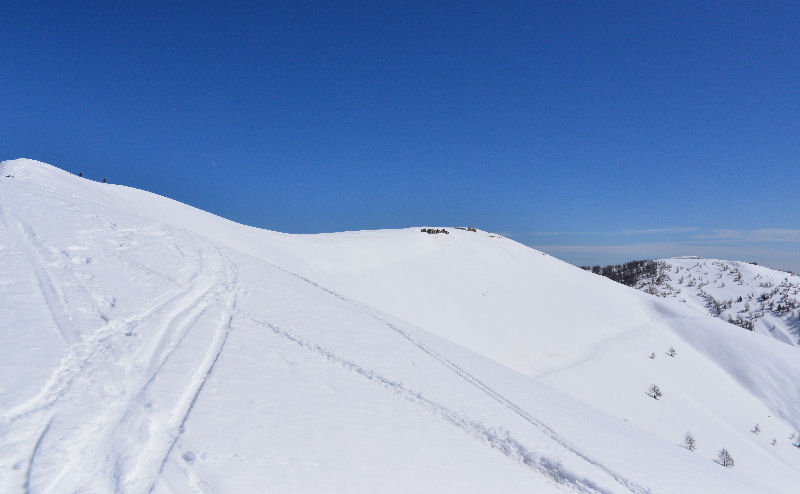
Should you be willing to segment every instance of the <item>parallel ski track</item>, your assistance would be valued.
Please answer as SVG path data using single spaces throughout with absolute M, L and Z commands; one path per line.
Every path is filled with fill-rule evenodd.
M 410 333 L 402 329 L 371 308 L 359 302 L 346 297 L 308 278 L 270 262 L 264 261 L 269 265 L 314 287 L 356 308 L 360 312 L 373 318 L 386 326 L 403 339 L 417 348 L 496 402 L 509 409 L 521 418 L 579 458 L 603 471 L 627 490 L 637 494 L 646 494 L 651 493 L 649 489 L 629 479 L 581 451 L 547 425 L 536 419 L 519 406 L 488 386 L 452 361 L 444 357 L 417 339 Z
M 169 293 L 157 298 L 152 305 L 139 314 L 120 320 L 112 321 L 98 328 L 93 334 L 84 336 L 82 340 L 68 348 L 67 354 L 37 395 L 4 412 L 0 418 L 0 423 L 8 429 L 8 435 L 3 439 L 6 445 L 27 443 L 35 441 L 35 446 L 28 462 L 29 466 L 25 478 L 25 492 L 29 491 L 30 475 L 33 470 L 36 457 L 53 422 L 54 414 L 58 413 L 58 404 L 64 397 L 76 393 L 71 390 L 75 381 L 83 375 L 91 363 L 102 358 L 101 355 L 108 353 L 109 344 L 112 338 L 119 337 L 125 330 L 129 333 L 138 326 L 145 324 L 152 317 L 190 293 L 190 289 Z M 21 421 L 31 424 L 23 427 L 13 425 Z M 199 273 L 195 272 L 189 279 L 189 283 L 193 282 Z
M 124 416 L 137 404 L 136 399 L 142 394 L 144 386 L 151 382 L 163 365 L 163 361 L 175 350 L 171 345 L 161 343 L 166 339 L 175 339 L 178 343 L 204 310 L 203 301 L 208 295 L 208 289 L 199 289 L 191 289 L 174 297 L 159 310 L 154 311 L 155 316 L 169 307 L 174 309 L 167 310 L 166 319 L 160 325 L 162 329 L 156 346 L 144 360 L 149 362 L 144 372 L 131 369 L 131 371 L 141 373 L 140 382 L 127 393 L 127 398 L 116 397 L 114 402 L 106 403 L 107 412 L 98 416 L 85 427 L 81 436 L 91 442 L 81 447 L 86 452 L 95 451 L 98 455 L 105 447 L 117 427 L 108 428 L 112 424 L 119 424 Z M 49 483 L 50 488 L 56 488 L 61 478 L 70 471 L 73 464 L 81 464 L 81 458 L 70 455 L 67 463 L 63 464 L 59 472 L 53 475 Z M 107 345 L 99 345 L 92 354 L 98 354 L 85 359 L 84 364 L 105 360 L 109 360 Z M 112 338 L 130 338 L 118 331 L 106 336 L 103 341 Z M 70 394 L 81 393 L 81 389 L 74 389 Z M 141 325 L 145 323 L 140 320 L 136 325 Z M 57 401 L 52 406 L 57 409 Z M 94 430 L 89 434 L 84 432 Z M 197 310 L 190 310 L 199 307 Z
M 57 328 L 62 338 L 67 345 L 72 345 L 78 342 L 79 338 L 74 328 L 62 294 L 53 281 L 38 250 L 36 235 L 32 228 L 12 214 L 0 209 L 4 217 L 10 219 L 13 225 L 9 225 L 8 221 L 4 222 L 9 226 L 9 230 L 16 231 L 15 235 L 31 266 L 37 279 L 39 287 L 46 305 Z
M 276 335 L 289 341 L 353 372 L 369 381 L 388 389 L 410 401 L 421 405 L 450 424 L 485 442 L 492 448 L 512 459 L 518 461 L 554 482 L 577 492 L 592 494 L 609 494 L 613 492 L 602 488 L 592 481 L 567 471 L 558 463 L 531 451 L 508 431 L 501 428 L 489 427 L 479 421 L 463 415 L 427 397 L 403 383 L 390 379 L 371 369 L 367 369 L 352 361 L 340 357 L 330 350 L 287 331 L 269 322 L 259 320 L 249 316 L 245 316 L 250 321 L 268 329 Z
M 395 390 L 413 400 L 424 404 L 458 427 L 483 437 L 494 448 L 519 459 L 524 463 L 557 482 L 583 492 L 606 493 L 588 479 L 571 478 L 556 465 L 544 458 L 539 458 L 506 432 L 504 436 L 471 419 L 461 416 L 415 391 L 344 359 L 319 346 L 293 335 L 270 323 L 253 319 L 258 324 L 266 326 L 274 333 L 341 365 L 368 379 Z M 299 274 L 268 262 L 271 266 L 298 279 L 352 306 L 383 324 L 396 334 L 493 400 L 507 408 L 579 458 L 603 471 L 631 492 L 645 494 L 649 490 L 624 477 L 577 449 L 553 430 L 455 363 L 431 349 L 408 332 L 382 316 L 372 309 L 339 294 Z M 139 318 L 125 323 L 134 326 L 171 305 L 179 305 L 183 308 L 170 318 L 150 358 L 145 381 L 135 395 L 140 396 L 157 375 L 170 355 L 179 347 L 193 321 L 206 310 L 197 306 L 212 288 L 208 287 L 197 294 L 191 289 L 170 296 L 168 300 L 155 304 Z M 193 376 L 191 384 L 179 401 L 175 414 L 179 418 L 175 432 L 160 462 L 158 471 L 148 491 L 153 491 L 174 448 L 182 434 L 187 421 L 227 342 L 236 303 L 236 294 L 231 292 L 220 326 L 209 348 L 206 358 Z M 62 295 L 58 292 L 37 251 L 35 233 L 18 219 L 1 210 L 5 218 L 11 217 L 16 226 L 20 242 L 34 270 L 47 306 L 65 342 L 70 345 L 77 343 L 79 339 L 72 326 Z M 117 328 L 119 324 L 107 326 L 92 339 L 94 343 L 65 382 L 52 394 L 52 389 L 45 393 L 50 398 L 35 400 L 34 407 L 24 407 L 2 417 L 8 423 L 33 412 L 49 408 L 54 405 L 98 349 L 97 343 L 114 334 L 111 330 Z M 35 458 L 52 423 L 52 414 L 43 424 L 29 461 L 24 490 L 28 491 Z M 188 313 L 188 317 L 181 323 L 174 322 Z
M 132 398 L 109 437 L 123 433 L 121 427 L 132 414 L 141 413 L 141 403 L 150 387 L 158 378 L 162 369 L 188 336 L 195 322 L 217 302 L 205 301 L 211 291 L 227 293 L 218 328 L 212 337 L 205 357 L 193 374 L 166 421 L 166 430 L 149 438 L 148 444 L 137 444 L 138 453 L 133 463 L 133 469 L 125 472 L 118 453 L 110 468 L 115 481 L 115 492 L 152 492 L 158 484 L 161 474 L 186 427 L 187 422 L 224 349 L 230 333 L 238 295 L 238 266 L 231 262 L 220 249 L 216 247 L 216 254 L 224 263 L 226 268 L 217 272 L 228 272 L 223 283 L 216 274 L 216 281 L 203 288 L 196 288 L 190 300 L 174 304 L 176 310 L 164 326 L 150 355 L 150 362 L 144 375 L 149 377 Z M 143 486 L 137 487 L 142 482 L 148 482 L 149 489 Z M 158 468 L 157 472 L 149 469 L 151 464 Z M 188 290 L 183 298 L 188 298 Z M 161 459 L 154 463 L 154 458 Z
M 143 492 L 147 488 L 136 489 L 137 483 L 153 480 L 148 490 L 152 491 L 175 444 L 182 433 L 187 419 L 224 348 L 229 332 L 235 303 L 236 271 L 217 248 L 217 253 L 226 263 L 227 279 L 220 281 L 219 272 L 211 274 L 214 282 L 191 290 L 174 305 L 175 309 L 160 331 L 155 346 L 147 351 L 149 358 L 141 359 L 149 362 L 136 391 L 132 393 L 122 411 L 117 414 L 116 424 L 107 436 L 111 438 L 121 433 L 123 424 L 135 414 L 142 413 L 141 402 L 152 384 L 156 381 L 163 367 L 178 350 L 196 323 L 216 302 L 207 300 L 211 295 L 212 290 L 220 290 L 228 293 L 228 301 L 224 307 L 220 325 L 213 335 L 204 359 L 193 373 L 167 421 L 167 437 L 159 435 L 150 438 L 148 444 L 136 444 L 136 451 L 123 452 L 135 456 L 133 471 L 124 471 L 119 453 L 107 459 L 112 463 L 108 467 L 113 473 L 115 492 L 131 491 L 130 486 L 134 486 L 132 492 Z M 147 465 L 153 464 L 151 456 L 153 450 L 163 450 L 155 455 L 162 459 L 157 463 L 158 471 L 148 471 Z M 159 446 L 166 440 L 167 447 Z
M 110 438 L 126 415 L 131 412 L 170 357 L 180 346 L 196 321 L 209 309 L 210 303 L 205 301 L 215 286 L 229 294 L 221 319 L 220 329 L 215 332 L 205 358 L 198 369 L 192 375 L 192 380 L 179 400 L 174 414 L 177 418 L 170 420 L 176 424 L 169 445 L 158 465 L 160 472 L 174 447 L 203 388 L 223 350 L 230 331 L 236 296 L 234 270 L 228 261 L 228 279 L 220 278 L 222 271 L 203 273 L 203 267 L 198 268 L 186 283 L 185 288 L 164 295 L 143 312 L 123 320 L 111 321 L 69 348 L 68 354 L 38 395 L 3 414 L 2 421 L 7 426 L 21 420 L 32 422 L 31 427 L 24 427 L 29 432 L 38 431 L 32 451 L 24 479 L 23 492 L 30 492 L 35 463 L 53 423 L 54 414 L 58 414 L 58 403 L 67 396 L 78 397 L 83 393 L 73 385 L 90 363 L 104 360 L 113 361 L 110 352 L 115 340 L 125 342 L 138 326 L 153 327 L 152 317 L 166 318 L 154 325 L 162 327 L 155 344 L 138 348 L 132 355 L 132 363 L 145 362 L 144 367 L 130 369 L 142 375 L 140 384 L 132 389 L 133 394 L 120 405 L 112 406 L 108 413 L 98 417 L 90 427 L 96 428 L 100 436 L 81 434 L 96 445 L 88 450 L 100 452 L 103 446 L 95 437 Z M 81 462 L 81 458 L 72 457 L 46 483 L 54 489 L 72 463 Z M 117 426 L 107 433 L 105 423 L 115 415 Z M 203 286 L 202 279 L 216 280 Z M 18 436 L 14 442 L 29 441 Z M 221 259 L 225 256 L 218 250 Z
M 230 334 L 233 315 L 236 305 L 236 297 L 232 296 L 229 307 L 226 310 L 227 314 L 223 315 L 223 319 L 227 319 L 222 326 L 223 331 L 218 332 L 217 336 L 212 344 L 208 355 L 211 363 L 205 364 L 201 367 L 202 371 L 198 381 L 198 378 L 193 379 L 193 384 L 183 397 L 191 397 L 187 406 L 178 408 L 182 411 L 181 418 L 173 437 L 160 463 L 157 476 L 152 483 L 148 492 L 152 493 L 176 444 L 185 431 L 186 424 L 197 402 L 221 355 Z M 183 398 L 181 402 L 186 401 Z
M 8 411 L 2 415 L 3 422 L 10 424 L 28 415 L 51 407 L 86 366 L 93 361 L 93 357 L 98 353 L 103 351 L 103 345 L 109 337 L 117 336 L 119 331 L 124 327 L 129 332 L 166 308 L 176 304 L 177 300 L 187 296 L 191 292 L 191 288 L 184 290 L 179 290 L 158 298 L 154 303 L 140 314 L 117 321 L 112 321 L 98 329 L 96 333 L 84 339 L 80 344 L 73 347 L 58 369 L 54 371 L 52 377 L 38 395 Z M 195 273 L 190 282 L 199 274 Z

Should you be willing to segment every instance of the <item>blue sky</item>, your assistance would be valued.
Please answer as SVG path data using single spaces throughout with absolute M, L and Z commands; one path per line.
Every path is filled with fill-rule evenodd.
M 800 4 L 793 2 L 310 2 L 193 2 L 131 3 L 7 2 L 0 7 L 3 46 L 0 50 L 0 158 L 32 157 L 89 176 L 154 191 L 243 223 L 288 232 L 314 232 L 433 225 L 472 225 L 503 234 L 577 264 L 621 262 L 629 259 L 688 254 L 751 260 L 800 272 L 800 223 L 797 219 L 800 172 Z

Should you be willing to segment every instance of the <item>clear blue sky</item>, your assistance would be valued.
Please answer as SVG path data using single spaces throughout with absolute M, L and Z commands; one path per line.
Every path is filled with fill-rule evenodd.
M 4 2 L 0 8 L 0 158 L 31 157 L 92 177 L 154 191 L 243 223 L 288 232 L 313 232 L 432 225 L 473 225 L 507 235 L 572 262 L 589 263 L 684 254 L 739 258 L 800 270 L 800 3 L 796 2 L 321 2 L 31 2 Z

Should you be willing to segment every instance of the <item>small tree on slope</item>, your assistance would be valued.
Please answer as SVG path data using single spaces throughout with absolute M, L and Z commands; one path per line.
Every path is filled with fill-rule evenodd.
M 725 467 L 734 467 L 734 461 L 732 457 L 726 448 L 722 448 L 718 453 L 717 462 Z
M 695 451 L 697 448 L 695 439 L 691 433 L 687 431 L 683 442 L 683 447 L 690 451 Z
M 662 396 L 662 393 L 660 389 L 657 385 L 653 384 L 654 385 L 651 385 L 647 392 L 648 396 L 649 396 L 657 400 Z

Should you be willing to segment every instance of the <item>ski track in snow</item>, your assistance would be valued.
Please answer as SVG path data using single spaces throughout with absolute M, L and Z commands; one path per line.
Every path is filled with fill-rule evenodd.
M 524 420 L 553 440 L 564 448 L 584 461 L 595 466 L 603 471 L 624 487 L 634 493 L 649 493 L 649 489 L 641 486 L 609 468 L 597 460 L 590 457 L 571 444 L 552 429 L 532 416 L 522 408 L 506 398 L 454 363 L 438 354 L 422 343 L 415 339 L 407 332 L 402 330 L 390 322 L 383 320 L 383 322 L 421 350 L 451 370 L 469 383 L 500 404 L 508 408 Z
M 205 262 L 191 275 L 184 288 L 162 295 L 145 311 L 120 320 L 112 320 L 81 340 L 62 322 L 59 327 L 65 340 L 74 341 L 60 365 L 36 396 L 2 413 L 2 424 L 7 427 L 19 422 L 26 422 L 26 427 L 9 428 L 6 444 L 33 444 L 24 477 L 23 492 L 60 487 L 65 475 L 80 472 L 84 455 L 112 458 L 111 452 L 102 453 L 109 443 L 108 438 L 130 431 L 117 431 L 126 419 L 142 411 L 141 400 L 173 353 L 179 348 L 194 324 L 216 302 L 207 300 L 215 288 L 222 294 L 227 293 L 218 328 L 211 337 L 206 356 L 192 375 L 168 422 L 171 429 L 165 432 L 166 438 L 151 438 L 151 442 L 165 443 L 152 472 L 139 471 L 147 467 L 141 459 L 157 448 L 133 444 L 135 451 L 117 452 L 117 458 L 122 454 L 139 453 L 135 471 L 124 477 L 151 483 L 150 491 L 181 434 L 202 390 L 223 350 L 230 331 L 236 297 L 236 280 L 235 269 L 220 250 L 215 253 L 226 262 L 221 272 L 203 273 L 209 266 Z M 138 375 L 140 384 L 127 392 L 128 397 L 107 395 L 105 404 L 94 403 L 92 408 L 104 411 L 73 433 L 69 440 L 62 438 L 46 440 L 60 410 L 59 403 L 85 405 L 93 391 L 85 386 L 93 386 L 89 373 L 94 372 L 96 362 L 107 362 L 113 367 L 128 367 L 128 371 Z M 19 222 L 20 237 L 25 234 L 29 262 L 34 267 L 50 311 L 56 320 L 60 304 L 52 282 L 30 246 L 35 236 Z M 41 454 L 53 457 L 58 464 L 43 486 L 31 486 Z M 139 348 L 129 346 L 137 328 L 163 327 L 156 338 L 149 336 Z M 116 466 L 112 470 L 116 481 L 116 492 L 145 492 L 146 488 L 129 490 L 120 482 L 123 476 Z M 78 475 L 78 484 L 99 480 L 86 475 Z M 134 348 L 133 353 L 126 358 L 125 348 Z M 58 457 L 68 460 L 59 463 Z M 118 426 L 109 428 L 110 422 Z M 122 357 L 114 353 L 122 351 Z
M 222 317 L 222 323 L 210 348 L 207 356 L 210 363 L 201 365 L 202 372 L 196 374 L 202 374 L 199 379 L 195 378 L 193 384 L 184 396 L 191 398 L 187 407 L 181 408 L 183 412 L 176 432 L 170 444 L 159 465 L 158 476 L 153 482 L 148 492 L 152 493 L 161 474 L 174 448 L 184 431 L 186 423 L 204 387 L 211 375 L 217 362 L 221 355 L 230 334 L 233 315 L 236 305 L 236 295 L 233 293 Z
M 433 410 L 438 415 L 459 428 L 483 439 L 493 448 L 519 461 L 558 483 L 582 492 L 605 493 L 590 480 L 566 473 L 557 462 L 540 457 L 526 448 L 507 431 L 498 431 L 459 414 L 423 396 L 419 393 L 349 361 L 342 359 L 320 346 L 310 343 L 271 324 L 253 319 L 256 323 L 266 326 L 275 333 L 319 354 L 369 379 Z M 153 350 L 137 350 L 149 354 L 147 360 L 137 354 L 133 361 L 147 361 L 146 380 L 129 399 L 110 437 L 117 435 L 121 426 L 130 419 L 131 414 L 141 413 L 136 407 L 169 358 L 180 346 L 193 324 L 211 306 L 205 299 L 219 280 L 205 285 L 188 289 L 172 296 L 162 304 L 158 304 L 138 318 L 124 323 L 126 327 L 133 328 L 155 313 L 163 311 L 164 307 L 173 307 Z M 173 430 L 164 452 L 154 455 L 160 460 L 156 474 L 145 472 L 148 462 L 141 457 L 153 455 L 153 444 L 143 447 L 132 472 L 124 472 L 118 456 L 112 468 L 116 492 L 126 492 L 126 485 L 134 486 L 143 479 L 152 479 L 148 492 L 153 491 L 197 401 L 221 354 L 228 337 L 235 308 L 234 282 L 228 288 L 232 294 L 222 317 L 224 321 L 214 338 L 205 359 L 197 369 L 168 422 Z M 274 268 L 292 276 L 354 307 L 359 311 L 379 321 L 405 340 L 493 400 L 507 408 L 573 454 L 603 471 L 631 492 L 643 493 L 650 492 L 583 454 L 551 429 L 534 418 L 523 409 L 483 383 L 453 362 L 443 357 L 405 331 L 368 308 L 299 274 L 269 263 Z M 61 316 L 66 313 L 63 302 L 36 251 L 36 233 L 13 216 L 30 261 L 34 269 L 49 309 L 66 342 L 75 343 L 79 338 Z M 30 459 L 26 479 L 26 493 L 35 457 L 53 420 L 51 413 L 43 426 Z M 109 330 L 104 338 L 98 338 L 83 363 L 93 360 L 99 344 L 116 333 Z M 70 378 L 44 408 L 51 408 L 74 380 Z M 200 275 L 196 271 L 189 282 L 194 283 Z M 149 442 L 158 442 L 164 438 L 152 437 Z M 72 375 L 81 374 L 82 365 Z M 62 476 L 57 474 L 52 485 Z M 62 475 L 69 469 L 65 467 L 61 471 Z M 24 415 L 29 410 L 16 414 Z
M 638 494 L 650 493 L 649 489 L 630 480 L 582 452 L 548 426 L 537 420 L 519 406 L 507 399 L 453 362 L 442 356 L 401 328 L 389 321 L 372 309 L 329 289 L 310 279 L 270 262 L 266 263 L 291 276 L 295 277 L 332 296 L 352 306 L 361 312 L 375 319 L 388 327 L 395 333 L 414 346 L 498 403 L 507 408 L 568 451 L 588 463 L 600 469 L 629 491 Z M 406 390 L 401 385 L 380 379 L 371 371 L 358 372 L 366 377 L 375 376 L 378 381 L 385 385 L 396 386 L 395 389 Z M 558 473 L 543 467 L 550 462 L 538 462 L 537 466 L 543 468 L 542 473 L 551 478 L 559 478 Z M 278 334 L 288 337 L 288 333 L 270 324 L 253 320 L 267 326 Z M 408 392 L 413 396 L 426 403 L 447 410 L 441 406 L 414 393 Z M 331 354 L 331 360 L 341 361 L 344 366 L 356 368 L 356 364 L 339 359 Z M 296 342 L 302 346 L 315 350 L 320 347 L 310 344 L 304 344 L 299 338 Z M 524 459 L 530 458 L 530 453 L 525 450 Z M 488 437 L 485 431 L 481 435 Z M 504 452 L 506 448 L 497 448 Z M 324 351 L 325 356 L 330 352 Z M 494 442 L 488 441 L 495 447 Z M 526 459 L 525 463 L 530 465 Z
M 341 302 L 376 323 L 373 328 L 384 335 L 382 342 L 404 347 L 415 363 L 443 368 L 443 383 L 457 384 L 457 400 L 473 400 L 481 410 L 493 410 L 490 419 L 461 408 L 462 403 L 423 385 L 424 381 L 403 382 L 404 374 L 396 376 L 334 347 L 326 347 L 308 331 L 277 326 L 282 321 L 257 312 L 247 313 L 237 304 L 247 288 L 239 288 L 237 261 L 244 262 L 236 247 L 226 247 L 193 232 L 137 216 L 122 229 L 105 216 L 91 215 L 94 228 L 78 231 L 81 251 L 95 244 L 102 254 L 146 285 L 124 316 L 106 318 L 102 309 L 103 284 L 98 292 L 87 291 L 92 270 L 83 271 L 58 257 L 47 228 L 20 211 L 18 216 L 0 206 L 0 220 L 28 264 L 33 299 L 41 309 L 41 318 L 67 346 L 61 361 L 37 394 L 0 413 L 0 468 L 13 465 L 13 486 L 6 478 L 0 485 L 16 492 L 111 492 L 130 494 L 206 489 L 202 466 L 178 460 L 186 430 L 202 415 L 203 393 L 209 381 L 229 362 L 223 355 L 239 318 L 266 330 L 267 339 L 289 347 L 299 346 L 313 358 L 347 371 L 346 376 L 385 390 L 423 410 L 486 449 L 501 453 L 514 467 L 521 466 L 565 489 L 583 493 L 607 494 L 612 492 L 651 493 L 650 489 L 636 482 L 646 478 L 629 465 L 614 462 L 615 469 L 583 450 L 597 451 L 572 442 L 517 404 L 526 402 L 501 386 L 490 387 L 488 374 L 467 370 L 448 346 L 415 325 L 342 295 L 311 279 L 259 257 L 258 263 L 284 275 L 275 277 L 280 283 L 291 277 L 299 281 L 278 295 L 307 295 L 314 301 L 336 300 L 335 309 L 341 310 Z M 542 373 L 538 378 L 571 370 L 608 355 L 615 345 L 647 333 L 662 319 L 694 319 L 657 311 L 647 324 L 598 340 L 589 351 L 564 367 Z M 151 248 L 177 261 L 170 265 L 151 255 L 121 255 L 123 237 L 143 249 Z M 82 328 L 81 313 L 95 309 L 106 321 Z M 75 289 L 86 291 L 88 303 L 75 304 Z M 90 201 L 99 212 L 114 202 L 112 193 L 107 203 Z M 146 300 L 148 287 L 158 288 L 156 299 Z M 734 437 L 739 429 L 726 422 L 727 436 Z M 173 474 L 176 469 L 187 477 L 179 486 Z M 75 201 L 86 202 L 85 198 L 74 195 Z M 44 304 L 38 302 L 37 285 Z
M 40 447 L 43 440 L 50 428 L 52 420 L 50 420 L 40 434 L 35 444 L 28 463 L 25 476 L 25 482 L 23 486 L 23 489 L 26 494 L 30 493 L 30 481 L 34 463 L 35 459 Z
M 110 338 L 118 335 L 121 330 L 125 329 L 127 334 L 131 334 L 137 326 L 142 325 L 158 313 L 175 304 L 178 299 L 186 296 L 190 289 L 168 293 L 161 297 L 157 298 L 151 306 L 140 313 L 117 321 L 110 321 L 88 337 L 84 337 L 80 343 L 71 347 L 67 356 L 63 359 L 61 365 L 53 373 L 51 378 L 37 395 L 7 411 L 3 416 L 3 422 L 11 424 L 32 414 L 50 408 L 62 396 L 64 392 L 85 367 L 92 362 L 97 354 L 102 352 L 104 343 Z M 191 277 L 191 281 L 195 280 L 197 272 Z
M 25 254 L 36 276 L 41 293 L 53 320 L 61 336 L 68 346 L 77 343 L 79 339 L 69 315 L 63 296 L 52 279 L 38 251 L 39 245 L 36 235 L 32 228 L 12 214 L 0 209 L 3 217 L 12 221 L 9 230 L 16 231 L 15 235 Z M 9 221 L 3 221 L 8 225 Z
M 512 436 L 510 432 L 499 428 L 488 427 L 483 423 L 462 415 L 428 398 L 400 382 L 394 381 L 370 369 L 365 368 L 356 363 L 338 356 L 326 348 L 302 338 L 266 321 L 261 321 L 250 316 L 245 316 L 249 320 L 268 329 L 277 335 L 321 356 L 327 360 L 337 364 L 372 382 L 390 390 L 406 399 L 424 406 L 441 418 L 460 429 L 480 439 L 509 458 L 518 461 L 554 482 L 581 493 L 610 494 L 610 491 L 603 489 L 590 480 L 564 470 L 559 463 L 538 455 Z M 650 492 L 646 490 L 634 492 Z
M 66 363 L 71 377 L 61 385 L 21 410 L 17 410 L 14 419 L 52 408 L 68 393 L 80 393 L 81 389 L 70 389 L 87 362 L 95 361 L 109 338 L 120 337 L 121 329 L 126 327 L 129 335 L 139 326 L 153 326 L 152 317 L 162 319 L 160 332 L 149 349 L 145 344 L 134 353 L 132 360 L 144 368 L 144 372 L 139 371 L 141 384 L 118 406 L 98 418 L 94 430 L 100 431 L 113 415 L 119 417 L 110 433 L 97 435 L 85 433 L 79 440 L 94 442 L 94 447 L 85 442 L 81 448 L 99 452 L 109 438 L 126 435 L 142 413 L 148 413 L 140 405 L 150 386 L 157 379 L 165 364 L 181 345 L 196 321 L 215 304 L 209 298 L 215 289 L 228 292 L 228 300 L 220 316 L 220 322 L 204 358 L 193 374 L 160 433 L 153 433 L 144 445 L 138 445 L 138 452 L 123 451 L 106 453 L 113 478 L 115 492 L 153 492 L 159 484 L 160 476 L 185 429 L 188 420 L 225 347 L 236 308 L 236 278 L 229 263 L 227 281 L 220 282 L 220 272 L 206 273 L 207 263 L 202 263 L 185 287 L 137 316 L 104 326 L 88 343 L 90 347 L 75 369 L 73 361 Z M 487 443 L 490 447 L 538 472 L 558 484 L 579 492 L 604 494 L 608 492 L 589 480 L 567 471 L 557 462 L 532 452 L 506 430 L 488 427 L 480 422 L 455 412 L 408 387 L 342 358 L 322 347 L 287 332 L 271 323 L 248 318 L 276 334 L 320 355 L 410 400 L 426 407 L 451 424 Z M 645 493 L 649 491 L 585 455 L 541 422 L 450 360 L 440 355 L 405 331 L 372 310 L 309 279 L 271 263 L 273 268 L 297 278 L 353 307 L 383 324 L 393 332 L 493 400 L 507 408 L 572 454 L 603 471 L 630 492 Z M 53 414 L 43 413 L 41 431 L 30 459 L 25 483 L 27 493 L 37 454 L 52 423 Z M 73 467 L 78 468 L 80 459 L 73 456 L 47 484 L 53 488 Z M 134 456 L 133 469 L 126 469 L 121 459 L 127 456 Z M 217 256 L 224 257 L 223 253 L 217 249 Z
M 148 361 L 146 369 L 142 376 L 144 383 L 139 386 L 137 392 L 130 397 L 125 411 L 120 418 L 110 435 L 112 438 L 132 431 L 126 431 L 124 424 L 134 422 L 142 412 L 139 406 L 144 401 L 146 393 L 157 378 L 160 372 L 188 335 L 195 323 L 208 311 L 212 304 L 206 300 L 214 285 L 203 286 L 184 293 L 175 304 L 171 315 L 165 323 L 158 337 L 155 349 L 148 351 L 149 357 L 147 355 L 135 360 Z M 122 463 L 118 454 L 112 469 L 117 487 L 116 492 L 123 491 L 121 484 L 123 475 Z M 139 458 L 151 451 L 150 443 L 158 439 L 152 437 L 147 444 L 141 446 L 142 453 Z
M 144 444 L 133 445 L 139 452 L 134 455 L 133 468 L 126 472 L 122 464 L 122 457 L 129 455 L 129 451 L 117 452 L 111 468 L 115 484 L 115 492 L 152 492 L 165 465 L 184 430 L 187 421 L 224 348 L 229 335 L 236 302 L 236 269 L 226 260 L 227 281 L 217 281 L 209 287 L 196 289 L 187 301 L 179 304 L 174 316 L 168 321 L 158 339 L 158 343 L 149 360 L 148 369 L 144 374 L 147 378 L 129 404 L 110 437 L 135 436 L 132 431 L 126 429 L 125 424 L 134 427 L 144 410 L 141 406 L 150 386 L 157 380 L 161 370 L 181 345 L 200 317 L 215 304 L 203 301 L 214 286 L 227 293 L 227 300 L 220 316 L 220 321 L 203 358 L 193 373 L 166 420 L 156 421 L 156 430 Z M 217 250 L 220 259 L 226 257 Z
M 204 287 L 199 287 L 180 298 L 188 300 L 177 303 L 175 312 L 169 318 L 157 340 L 155 349 L 147 351 L 150 355 L 148 363 L 144 375 L 149 376 L 138 396 L 144 392 L 155 379 L 172 354 L 176 351 L 188 334 L 192 326 L 209 308 L 211 304 L 205 300 L 215 285 L 209 284 Z
M 86 341 L 90 348 L 74 368 L 75 358 L 65 363 L 68 379 L 59 387 L 41 395 L 35 402 L 15 411 L 10 420 L 43 410 L 39 435 L 28 463 L 25 481 L 25 492 L 30 492 L 30 481 L 37 455 L 52 424 L 53 414 L 48 412 L 66 393 L 87 362 L 95 361 L 109 338 L 119 337 L 123 327 L 132 335 L 138 326 L 152 326 L 152 317 L 162 318 L 160 334 L 148 338 L 156 343 L 138 348 L 130 360 L 145 369 L 139 371 L 141 384 L 129 394 L 123 405 L 97 419 L 103 425 L 114 416 L 118 417 L 110 433 L 100 434 L 101 438 L 83 437 L 95 443 L 91 450 L 103 450 L 111 438 L 128 435 L 141 414 L 148 413 L 141 405 L 148 390 L 171 357 L 181 346 L 196 321 L 215 305 L 214 291 L 227 292 L 227 300 L 220 316 L 220 322 L 206 353 L 161 429 L 137 446 L 138 451 L 115 451 L 105 453 L 116 492 L 153 492 L 159 484 L 161 475 L 182 435 L 192 412 L 225 347 L 236 308 L 236 271 L 219 248 L 215 246 L 217 258 L 226 258 L 226 268 L 207 273 L 209 262 L 202 262 L 183 288 L 169 293 L 165 301 L 158 301 L 142 313 L 122 321 L 112 321 Z M 412 401 L 426 407 L 447 422 L 484 442 L 507 457 L 523 464 L 556 483 L 578 492 L 609 493 L 591 480 L 565 470 L 561 464 L 529 449 L 506 430 L 489 426 L 458 413 L 404 385 L 338 356 L 326 349 L 267 322 L 248 317 L 253 322 L 268 328 L 274 333 Z M 645 494 L 651 491 L 589 456 L 516 404 L 376 311 L 323 286 L 313 280 L 269 262 L 271 267 L 298 279 L 347 304 L 384 325 L 394 333 L 491 399 L 512 412 L 573 455 L 603 472 L 629 492 Z M 38 266 L 37 275 L 55 321 L 60 299 L 54 290 L 48 294 L 46 288 L 53 284 L 33 250 L 35 235 L 19 223 L 19 231 L 25 234 L 32 266 Z M 80 458 L 73 456 L 48 485 L 52 487 L 74 467 L 80 467 Z M 613 340 L 631 338 L 641 333 L 639 329 L 616 336 Z M 126 468 L 123 459 L 132 455 L 133 468 Z M 603 341 L 600 346 L 608 346 L 610 341 Z M 570 366 L 585 364 L 581 360 Z

